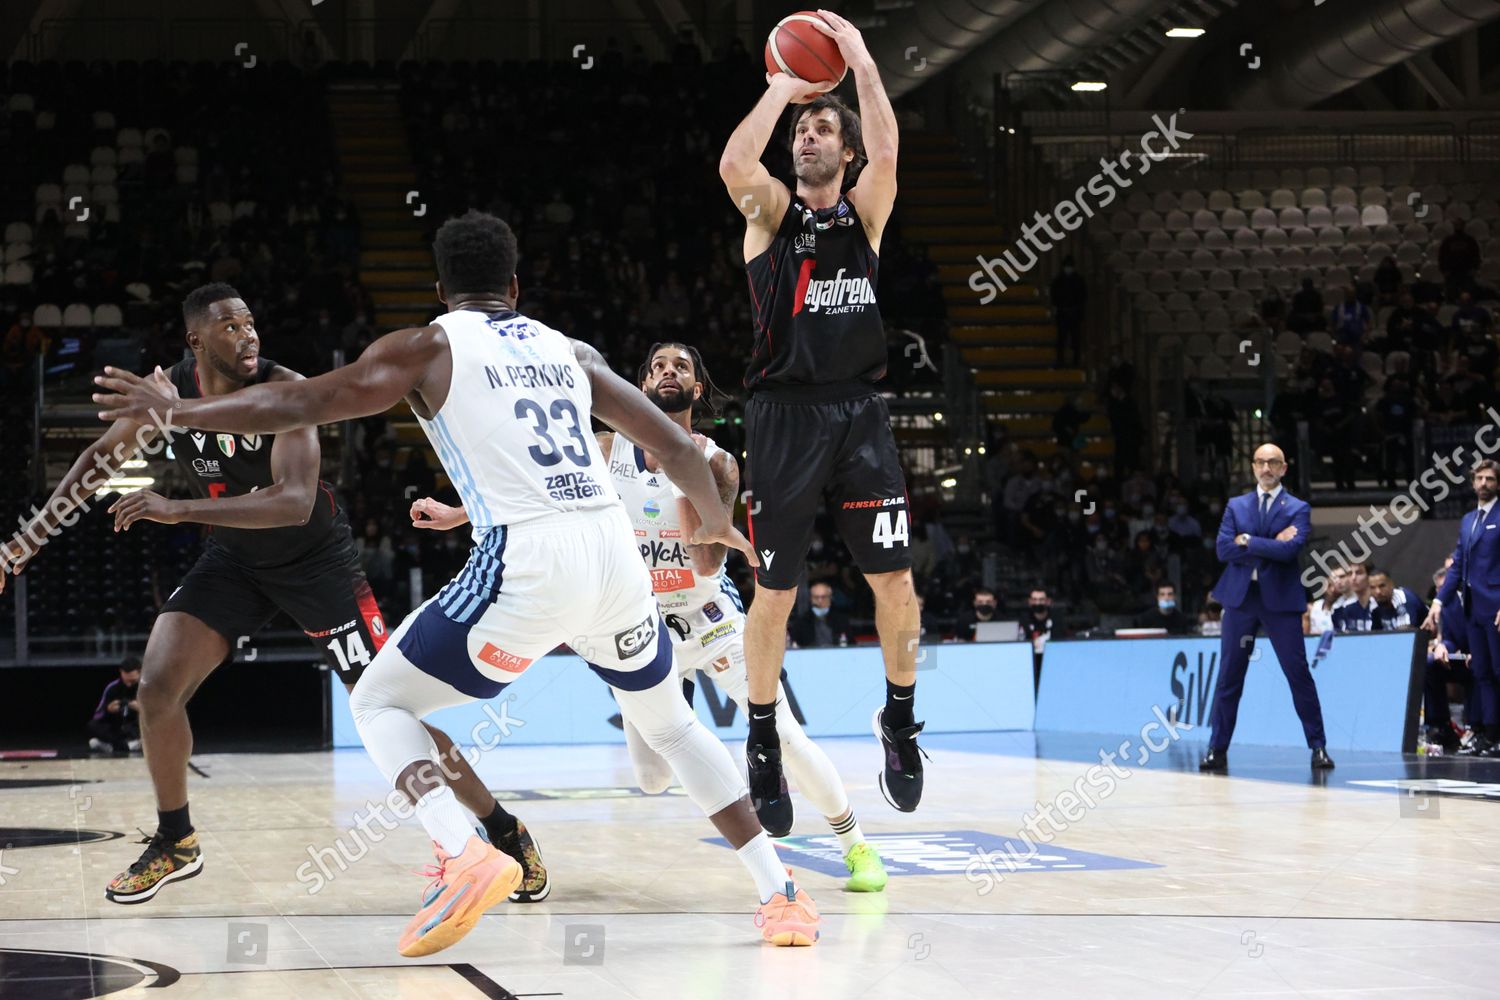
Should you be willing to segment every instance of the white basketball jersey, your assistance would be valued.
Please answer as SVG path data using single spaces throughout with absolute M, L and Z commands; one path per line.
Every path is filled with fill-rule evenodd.
M 710 602 L 723 602 L 725 598 L 723 569 L 708 577 L 697 575 L 687 551 L 688 539 L 684 537 L 671 482 L 663 471 L 651 472 L 645 468 L 644 451 L 621 434 L 615 433 L 609 459 L 610 477 L 629 514 L 641 555 L 650 573 L 659 609 L 664 613 L 683 613 L 697 611 Z M 711 439 L 705 439 L 704 452 L 706 459 L 710 459 L 720 450 Z
M 493 527 L 518 523 L 550 514 L 607 507 L 619 502 L 591 429 L 591 386 L 565 335 L 509 309 L 493 313 L 458 308 L 433 320 L 445 330 L 452 355 L 452 378 L 446 401 L 432 420 L 417 418 L 466 508 L 476 542 Z

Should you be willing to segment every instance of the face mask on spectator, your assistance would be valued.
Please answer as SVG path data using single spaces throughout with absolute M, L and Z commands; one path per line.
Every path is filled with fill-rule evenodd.
M 1175 609 L 1176 605 L 1175 599 L 1159 599 L 1158 604 L 1159 610 L 1163 613 L 1168 613 Z
M 1048 604 L 1040 602 L 1029 602 L 1029 608 L 1032 614 L 1037 617 L 1044 617 L 1048 610 Z
M 824 607 L 812 606 L 811 610 L 814 616 L 820 618 L 826 617 L 829 613 L 830 609 L 829 607 Z
M 991 601 L 976 601 L 973 606 L 977 618 L 988 619 L 993 615 L 996 609 L 995 603 Z

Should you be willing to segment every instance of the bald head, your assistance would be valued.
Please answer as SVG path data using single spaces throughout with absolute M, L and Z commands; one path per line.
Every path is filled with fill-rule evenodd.
M 1266 491 L 1274 490 L 1285 474 L 1287 468 L 1284 454 L 1279 447 L 1271 443 L 1265 443 L 1258 447 L 1253 455 L 1252 470 L 1259 486 Z

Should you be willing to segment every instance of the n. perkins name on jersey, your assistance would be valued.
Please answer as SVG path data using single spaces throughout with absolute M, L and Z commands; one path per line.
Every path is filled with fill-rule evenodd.
M 491 388 L 517 387 L 522 388 L 555 387 L 574 388 L 575 382 L 573 366 L 565 364 L 551 364 L 527 365 L 483 366 Z
M 805 306 L 810 313 L 821 313 L 831 315 L 864 311 L 865 307 L 876 303 L 874 289 L 868 277 L 844 278 L 846 268 L 840 268 L 833 279 L 813 279 L 811 275 L 816 265 L 814 260 L 803 261 L 792 315 L 800 313 Z

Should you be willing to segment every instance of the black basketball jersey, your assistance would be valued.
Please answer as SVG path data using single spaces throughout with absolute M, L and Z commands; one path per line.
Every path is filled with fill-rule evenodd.
M 243 495 L 274 485 L 270 457 L 275 435 L 233 434 L 186 429 L 173 433 L 170 454 L 187 479 L 194 498 L 214 498 Z M 348 523 L 329 486 L 320 480 L 318 495 L 306 525 L 273 528 L 237 528 L 211 525 L 212 539 L 238 561 L 253 567 L 279 566 L 292 562 L 325 545 L 349 541 Z M 202 398 L 195 359 L 188 358 L 173 366 L 167 373 L 182 399 Z M 261 356 L 252 384 L 264 383 L 276 364 Z
M 824 386 L 832 397 L 863 391 L 884 375 L 887 361 L 886 339 L 875 296 L 879 262 L 852 203 L 844 196 L 831 208 L 812 210 L 794 197 L 768 249 L 747 263 L 755 329 L 753 351 L 743 384 L 752 391 Z

